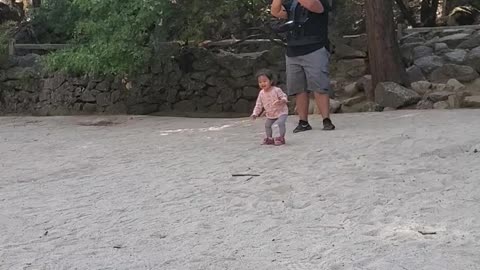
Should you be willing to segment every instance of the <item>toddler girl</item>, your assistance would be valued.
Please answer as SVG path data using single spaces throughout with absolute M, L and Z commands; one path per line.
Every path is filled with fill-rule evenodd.
M 273 75 L 271 71 L 267 70 L 262 70 L 256 75 L 260 89 L 255 108 L 251 117 L 255 120 L 262 113 L 262 109 L 264 109 L 267 118 L 265 123 L 266 137 L 264 140 L 263 144 L 268 145 L 281 145 L 285 144 L 286 122 L 288 115 L 288 105 L 287 107 L 288 100 L 286 95 L 280 88 L 273 86 Z M 279 137 L 273 138 L 272 124 L 277 123 L 280 132 Z

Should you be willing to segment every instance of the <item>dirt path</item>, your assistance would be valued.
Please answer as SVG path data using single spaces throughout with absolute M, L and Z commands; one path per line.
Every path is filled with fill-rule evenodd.
M 252 122 L 245 119 L 186 119 L 151 117 L 112 117 L 105 124 L 92 117 L 0 118 L 0 269 L 313 269 L 376 269 L 380 270 L 423 269 L 480 269 L 480 122 L 480 110 L 454 111 L 404 111 L 364 114 L 335 115 L 338 131 L 324 132 L 318 130 L 289 136 L 284 147 L 261 147 L 263 121 Z M 257 174 L 261 176 L 231 177 L 239 173 Z M 290 131 L 296 122 L 292 116 L 288 121 Z M 320 119 L 312 120 L 315 129 L 319 127 Z

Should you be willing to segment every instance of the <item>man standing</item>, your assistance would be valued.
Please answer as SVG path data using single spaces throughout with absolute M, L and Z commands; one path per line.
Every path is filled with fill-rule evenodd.
M 310 130 L 313 129 L 308 122 L 309 92 L 313 92 L 317 106 L 323 118 L 323 130 L 333 130 L 335 127 L 330 119 L 330 87 L 329 70 L 330 46 L 328 38 L 328 14 L 330 7 L 327 0 L 273 0 L 271 7 L 271 14 L 275 17 L 289 20 L 283 27 L 287 34 L 286 70 L 287 80 L 287 91 L 290 96 L 296 96 L 296 105 L 299 118 L 299 125 L 294 129 L 294 133 Z

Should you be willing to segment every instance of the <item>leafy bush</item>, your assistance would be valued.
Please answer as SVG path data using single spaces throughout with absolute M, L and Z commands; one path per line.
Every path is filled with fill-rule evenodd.
M 33 20 L 38 29 L 43 29 L 41 42 L 50 41 L 60 42 L 58 37 L 64 38 L 64 42 L 68 42 L 76 45 L 70 49 L 49 55 L 46 62 L 51 69 L 79 73 L 109 74 L 114 73 L 131 73 L 142 68 L 150 57 L 152 34 L 156 40 L 167 40 L 202 41 L 206 39 L 214 39 L 229 38 L 231 34 L 240 32 L 266 18 L 266 10 L 268 0 L 251 0 L 245 1 L 223 0 L 107 0 L 45 0 L 42 8 L 35 13 Z

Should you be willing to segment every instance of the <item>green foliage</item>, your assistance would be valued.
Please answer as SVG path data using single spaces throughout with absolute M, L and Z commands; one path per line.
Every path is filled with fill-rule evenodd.
M 59 36 L 65 38 L 75 46 L 70 49 L 52 54 L 47 57 L 47 66 L 54 70 L 62 70 L 68 72 L 106 74 L 131 73 L 143 69 L 151 55 L 152 39 L 165 41 L 169 40 L 200 41 L 211 39 L 229 38 L 231 34 L 237 33 L 267 18 L 266 11 L 269 0 L 247 0 L 243 1 L 225 0 L 109 0 L 45 0 L 43 6 L 35 15 L 33 19 L 34 23 L 45 28 L 45 32 L 54 36 L 42 40 L 57 41 Z
M 81 16 L 78 6 L 74 4 L 72 0 L 47 0 L 42 3 L 41 7 L 33 12 L 32 17 L 32 22 L 33 26 L 36 31 L 36 35 L 41 37 L 41 43 L 61 43 L 73 39 L 75 27 L 77 22 Z
M 140 68 L 150 56 L 150 50 L 148 46 L 149 34 L 154 27 L 160 12 L 161 1 L 151 0 L 136 1 L 132 0 L 127 1 L 107 0 L 100 1 L 90 0 L 71 0 L 71 4 L 78 11 L 79 17 L 73 27 L 73 37 L 71 41 L 75 46 L 70 49 L 50 55 L 47 59 L 47 64 L 51 69 L 77 73 L 109 74 L 130 73 Z M 57 2 L 66 0 L 53 0 Z

